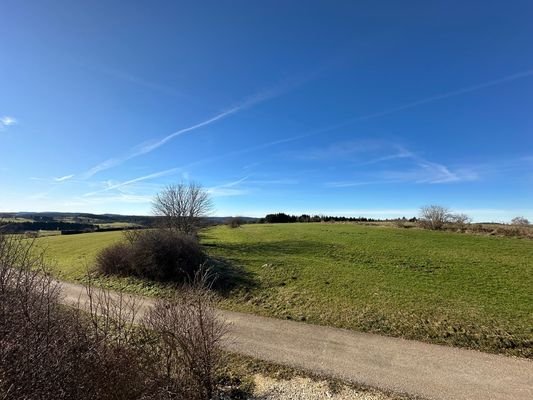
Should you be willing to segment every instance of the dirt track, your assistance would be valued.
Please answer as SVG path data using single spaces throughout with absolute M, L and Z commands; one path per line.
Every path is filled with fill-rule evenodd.
M 492 399 L 533 400 L 533 361 L 489 354 L 479 352 L 333 328 L 227 311 L 221 311 L 222 316 L 230 323 L 231 336 L 226 345 L 228 350 L 265 360 L 297 367 L 317 373 L 379 388 L 434 399 L 456 399 L 485 400 Z M 86 294 L 82 286 L 63 282 L 64 301 L 68 304 L 76 303 L 81 295 L 82 302 Z M 143 299 L 142 315 L 154 300 Z

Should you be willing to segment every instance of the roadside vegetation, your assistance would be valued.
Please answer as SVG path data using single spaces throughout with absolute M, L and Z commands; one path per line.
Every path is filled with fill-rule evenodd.
M 44 257 L 32 250 L 33 242 L 16 236 L 0 235 L 0 399 L 144 399 L 209 400 L 215 398 L 242 398 L 250 388 L 234 375 L 230 376 L 224 372 L 225 356 L 220 347 L 226 332 L 226 324 L 219 319 L 215 308 L 216 300 L 212 292 L 207 289 L 205 277 L 197 274 L 195 280 L 175 293 L 171 298 L 158 300 L 153 308 L 143 317 L 138 315 L 139 307 L 131 297 L 87 286 L 88 301 L 72 308 L 60 304 L 61 289 L 49 274 Z

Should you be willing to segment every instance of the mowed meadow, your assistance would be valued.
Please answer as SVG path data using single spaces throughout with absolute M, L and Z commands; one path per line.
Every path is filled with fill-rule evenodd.
M 526 239 L 482 236 L 456 233 L 351 224 L 318 224 L 251 224 L 232 229 L 226 226 L 217 226 L 201 231 L 201 241 L 210 256 L 233 266 L 242 276 L 240 284 L 223 293 L 222 307 L 238 311 L 382 334 L 533 358 L 533 241 Z M 82 280 L 99 250 L 122 239 L 121 231 L 38 238 L 38 245 L 47 249 L 47 256 L 55 263 L 54 270 L 66 280 Z M 132 290 L 151 295 L 165 292 L 157 284 L 128 279 L 127 283 Z M 125 280 L 102 278 L 101 282 L 112 286 Z

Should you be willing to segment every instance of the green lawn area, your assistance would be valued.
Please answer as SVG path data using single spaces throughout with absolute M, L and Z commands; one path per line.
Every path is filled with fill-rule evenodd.
M 229 309 L 383 334 L 533 358 L 533 241 L 526 239 L 491 237 L 388 227 L 371 227 L 352 224 L 279 224 L 275 225 L 245 225 L 234 230 L 222 225 L 202 232 L 202 241 L 212 256 L 228 260 L 249 275 L 250 283 L 230 290 L 221 305 Z M 80 280 L 97 250 L 121 238 L 121 231 L 43 238 L 37 241 L 47 246 L 49 256 L 57 259 L 57 267 L 66 279 Z
M 37 239 L 36 244 L 40 249 L 44 249 L 47 257 L 51 264 L 53 271 L 60 275 L 62 279 L 73 281 L 80 281 L 87 273 L 87 269 L 93 265 L 95 255 L 102 249 L 122 239 L 122 232 L 118 231 L 111 232 L 105 232 L 69 235 L 50 236 Z

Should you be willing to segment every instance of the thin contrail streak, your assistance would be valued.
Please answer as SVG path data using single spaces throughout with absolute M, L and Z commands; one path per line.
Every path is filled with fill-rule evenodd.
M 516 80 L 529 77 L 533 75 L 533 70 L 527 70 L 498 79 L 462 88 L 452 91 L 432 96 L 418 100 L 385 110 L 365 115 L 355 117 L 321 129 L 319 133 L 323 133 L 350 125 L 355 122 L 368 120 L 384 116 L 408 109 L 414 108 L 418 106 L 453 97 L 491 87 Z M 314 132 L 307 135 L 303 137 L 313 136 L 318 133 Z
M 206 120 L 191 126 L 181 129 L 166 136 L 152 143 L 144 143 L 132 148 L 129 154 L 121 157 L 111 158 L 91 168 L 81 175 L 85 179 L 90 178 L 97 173 L 111 168 L 121 164 L 131 159 L 155 150 L 173 139 L 179 136 L 209 125 L 215 122 L 237 113 L 269 99 L 276 97 L 282 94 L 292 86 L 300 83 L 300 82 L 290 85 L 281 85 L 270 90 L 258 94 L 247 99 L 241 103 Z
M 177 131 L 161 139 L 154 143 L 137 146 L 137 150 L 135 150 L 131 153 L 125 156 L 117 158 L 111 158 L 93 167 L 83 174 L 84 179 L 92 177 L 97 173 L 111 168 L 121 164 L 131 159 L 150 152 L 160 147 L 169 141 L 176 137 L 195 130 L 202 127 L 209 125 L 221 119 L 237 112 L 244 108 L 243 106 L 238 106 L 217 115 L 209 119 L 189 127 Z
M 500 79 L 494 80 L 471 86 L 466 87 L 445 93 L 436 95 L 422 99 L 393 108 L 386 110 L 362 116 L 357 117 L 332 125 L 314 130 L 305 134 L 298 135 L 265 143 L 247 148 L 231 152 L 192 163 L 190 166 L 212 162 L 228 157 L 239 155 L 267 148 L 277 145 L 299 140 L 322 134 L 348 125 L 354 122 L 375 118 L 436 101 L 452 97 L 483 89 L 519 79 L 528 77 L 533 75 L 533 70 L 527 70 Z
M 528 77 L 533 75 L 533 70 L 529 70 L 521 72 L 506 77 L 459 89 L 445 93 L 436 95 L 409 103 L 397 107 L 367 115 L 358 117 L 354 120 L 366 120 L 386 115 L 421 105 L 456 96 L 476 91 L 519 79 Z
M 104 192 L 126 186 L 135 183 L 143 181 L 157 178 L 163 176 L 169 175 L 177 172 L 183 168 L 176 167 L 178 168 L 173 168 L 154 173 L 144 176 L 136 178 L 110 186 L 100 190 L 92 192 L 87 193 L 82 196 L 86 197 L 91 196 Z
M 191 163 L 187 166 L 192 166 L 211 162 L 224 158 L 251 152 L 271 147 L 276 145 L 295 141 L 314 136 L 347 126 L 355 122 L 373 119 L 422 105 L 480 90 L 516 80 L 526 78 L 533 75 L 533 70 L 527 70 L 498 79 L 462 88 L 452 91 L 428 97 L 385 110 L 352 118 L 339 123 L 322 128 L 303 134 L 262 144 Z M 120 164 L 130 159 L 152 151 L 163 145 L 176 137 L 208 125 L 267 99 L 279 95 L 284 90 L 276 89 L 253 97 L 241 104 L 219 114 L 209 119 L 194 125 L 177 131 L 161 139 L 154 143 L 142 145 L 130 154 L 120 158 L 111 158 L 99 164 L 87 171 L 84 175 L 85 179 L 99 172 L 110 168 Z

